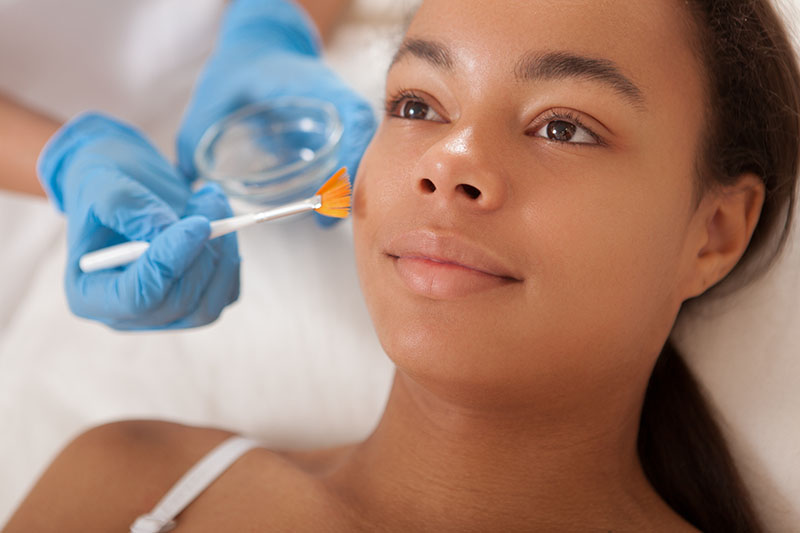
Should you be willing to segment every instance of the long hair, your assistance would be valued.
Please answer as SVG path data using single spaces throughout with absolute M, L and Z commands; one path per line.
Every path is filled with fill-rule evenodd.
M 707 138 L 699 149 L 698 168 L 698 192 L 734 182 L 743 172 L 753 172 L 764 181 L 766 194 L 759 222 L 743 258 L 721 286 L 730 288 L 731 280 L 747 281 L 764 272 L 786 242 L 794 209 L 800 144 L 800 79 L 794 51 L 780 18 L 768 0 L 687 0 L 686 4 L 696 37 L 697 55 L 707 74 Z M 707 532 L 761 532 L 763 528 L 704 393 L 672 343 L 668 341 L 657 360 L 647 388 L 638 435 L 638 452 L 645 474 L 659 494 L 675 511 L 700 530 Z

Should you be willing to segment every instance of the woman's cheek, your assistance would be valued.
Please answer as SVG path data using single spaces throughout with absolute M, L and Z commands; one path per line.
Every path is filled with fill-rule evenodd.
M 586 171 L 582 178 L 573 173 L 568 180 L 552 181 L 550 187 L 540 187 L 532 198 L 533 206 L 522 212 L 530 235 L 536 235 L 538 252 L 537 269 L 549 280 L 544 288 L 553 298 L 564 297 L 584 302 L 590 306 L 601 300 L 626 300 L 626 306 L 635 306 L 636 294 L 651 281 L 663 273 L 663 263 L 675 249 L 670 242 L 668 215 L 654 206 L 655 200 L 618 175 L 606 176 Z

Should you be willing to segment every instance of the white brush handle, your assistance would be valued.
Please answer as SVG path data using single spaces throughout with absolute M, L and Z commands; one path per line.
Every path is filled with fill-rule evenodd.
M 134 261 L 146 251 L 149 247 L 149 243 L 142 241 L 130 241 L 85 254 L 79 259 L 79 266 L 82 271 L 87 273 L 123 265 Z
M 320 207 L 321 201 L 319 195 L 308 199 L 303 200 L 258 213 L 242 215 L 210 222 L 211 230 L 209 240 L 261 222 L 314 210 Z M 147 251 L 150 245 L 147 241 L 130 241 L 84 254 L 79 260 L 79 265 L 81 270 L 86 273 L 122 266 L 131 263 Z
M 211 230 L 209 240 L 213 239 L 252 225 L 258 223 L 257 214 L 246 214 L 242 215 L 218 220 L 210 222 Z

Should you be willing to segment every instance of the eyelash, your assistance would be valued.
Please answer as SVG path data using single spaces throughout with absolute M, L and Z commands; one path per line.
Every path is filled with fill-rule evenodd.
M 562 121 L 569 122 L 580 128 L 584 129 L 597 143 L 595 146 L 605 146 L 604 140 L 591 129 L 584 124 L 576 114 L 566 110 L 549 110 L 547 115 L 538 119 L 535 126 L 529 130 L 528 136 L 534 136 L 535 133 L 541 130 L 541 128 L 554 121 Z M 545 139 L 551 142 L 565 144 L 579 144 L 585 146 L 592 146 L 594 145 L 583 143 L 570 143 L 566 141 L 559 141 L 551 139 Z
M 398 111 L 400 104 L 407 100 L 412 100 L 429 105 L 422 96 L 412 90 L 401 89 L 387 99 L 385 105 L 385 111 L 387 115 L 394 116 Z
M 569 122 L 580 128 L 584 129 L 597 143 L 595 146 L 602 146 L 606 144 L 601 137 L 583 123 L 578 116 L 571 112 L 566 110 L 549 110 L 547 115 L 537 120 L 536 125 L 530 129 L 528 135 L 532 136 L 542 128 L 551 122 L 556 121 L 562 121 Z M 407 100 L 416 101 L 424 104 L 429 105 L 422 96 L 412 90 L 401 89 L 388 98 L 385 103 L 385 111 L 388 116 L 398 118 L 402 118 L 397 115 L 401 105 Z M 571 143 L 567 141 L 559 141 L 551 139 L 546 139 L 547 141 L 562 144 L 578 144 L 584 146 L 592 146 L 591 144 L 583 143 Z

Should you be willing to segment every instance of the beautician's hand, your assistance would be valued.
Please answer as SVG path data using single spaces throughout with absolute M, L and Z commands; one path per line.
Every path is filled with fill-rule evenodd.
M 69 122 L 50 140 L 40 156 L 38 166 L 39 177 L 49 197 L 66 214 L 68 225 L 68 258 L 65 279 L 67 299 L 74 314 L 102 322 L 116 329 L 147 329 L 184 328 L 204 325 L 216 319 L 224 307 L 237 299 L 239 290 L 239 258 L 236 237 L 232 234 L 208 242 L 209 220 L 231 216 L 230 206 L 217 186 L 208 186 L 192 195 L 188 182 L 138 131 L 99 114 L 85 114 Z M 85 253 L 128 240 L 146 240 L 152 244 L 143 256 L 128 266 L 86 274 L 79 269 L 78 260 Z
M 202 135 L 211 124 L 245 105 L 284 96 L 308 97 L 331 102 L 337 108 L 344 127 L 339 154 L 339 166 L 346 166 L 351 176 L 355 176 L 360 159 L 375 130 L 375 120 L 371 107 L 324 64 L 319 55 L 319 40 L 315 29 L 303 11 L 289 0 L 234 0 L 226 13 L 215 50 L 197 84 L 178 136 L 177 148 L 180 170 L 191 179 L 196 175 L 193 159 L 195 149 Z M 320 221 L 334 219 L 319 217 Z

